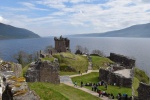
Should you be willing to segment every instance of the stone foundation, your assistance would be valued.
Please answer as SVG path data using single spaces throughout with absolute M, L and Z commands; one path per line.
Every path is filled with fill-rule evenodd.
M 125 56 L 113 53 L 110 53 L 110 58 L 109 56 L 110 60 L 111 60 L 115 62 L 120 64 L 126 68 L 132 69 L 135 65 L 135 60 L 129 58 Z
M 132 79 L 131 78 L 127 78 L 122 76 L 118 74 L 116 74 L 112 72 L 108 71 L 110 70 L 100 69 L 99 72 L 99 78 L 100 80 L 104 80 L 106 82 L 111 85 L 114 85 L 115 82 L 117 86 L 126 87 L 127 87 L 131 88 L 132 86 Z
M 57 62 L 53 62 L 45 61 L 44 62 L 40 61 L 38 62 L 34 63 L 36 64 L 31 64 L 30 68 L 27 70 L 26 75 L 26 81 L 29 82 L 48 82 L 56 84 L 60 83 L 59 72 L 59 64 Z
M 139 85 L 138 90 L 138 99 L 136 100 L 150 100 L 150 85 L 148 85 L 144 83 L 141 82 Z

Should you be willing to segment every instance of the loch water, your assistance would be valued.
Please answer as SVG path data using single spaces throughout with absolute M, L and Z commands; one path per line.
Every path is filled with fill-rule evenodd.
M 79 37 L 69 37 L 70 41 L 70 47 L 72 52 L 75 52 L 76 45 L 80 45 L 89 49 L 89 51 L 91 51 L 95 49 L 98 49 L 102 51 L 107 56 L 109 56 L 110 52 L 111 52 L 128 56 L 135 59 L 136 61 L 136 66 L 143 70 L 150 76 L 150 38 L 129 38 L 105 37 L 85 37 L 87 38 Z M 44 50 L 46 46 L 52 45 L 53 47 L 54 45 L 54 38 L 52 37 L 47 37 L 45 38 L 41 38 L 27 39 L 23 39 L 5 40 L 0 40 L 0 58 L 1 58 L 7 61 L 15 61 L 13 57 L 14 54 L 21 50 L 26 52 L 28 53 L 32 53 L 36 52 L 40 50 Z

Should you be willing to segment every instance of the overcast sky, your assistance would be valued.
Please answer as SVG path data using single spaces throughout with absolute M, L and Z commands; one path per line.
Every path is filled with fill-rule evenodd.
M 40 35 L 41 36 L 48 36 L 72 34 L 96 33 L 106 32 L 107 31 L 116 30 L 131 26 L 131 25 L 149 23 L 150 21 L 150 0 L 1 0 L 0 3 L 0 22 L 18 27 L 25 28 L 30 30 Z

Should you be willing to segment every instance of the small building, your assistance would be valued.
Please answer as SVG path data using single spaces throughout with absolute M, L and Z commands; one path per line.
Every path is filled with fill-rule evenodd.
M 60 38 L 54 37 L 55 43 L 55 50 L 58 52 L 65 52 L 70 51 L 70 40 L 66 38 L 63 38 L 61 35 Z

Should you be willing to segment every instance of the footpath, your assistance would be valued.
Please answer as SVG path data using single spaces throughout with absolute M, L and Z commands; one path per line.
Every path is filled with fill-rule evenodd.
M 94 96 L 99 97 L 99 94 L 86 88 L 82 87 L 82 88 L 79 86 L 76 87 L 76 85 L 75 87 L 71 79 L 73 77 L 75 77 L 85 75 L 90 73 L 93 72 L 99 72 L 99 70 L 88 70 L 87 73 L 82 73 L 82 75 L 81 74 L 71 75 L 60 76 L 60 82 L 72 87 L 79 89 L 90 94 Z M 111 100 L 107 97 L 103 96 L 104 97 L 100 97 L 100 99 L 105 100 Z

